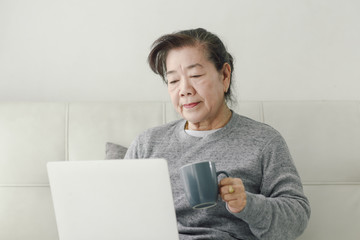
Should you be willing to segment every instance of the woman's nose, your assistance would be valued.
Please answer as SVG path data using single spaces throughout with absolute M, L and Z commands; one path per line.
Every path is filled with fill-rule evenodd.
M 189 96 L 194 95 L 195 91 L 192 85 L 189 80 L 190 79 L 182 79 L 180 82 L 180 92 L 179 90 L 180 96 Z

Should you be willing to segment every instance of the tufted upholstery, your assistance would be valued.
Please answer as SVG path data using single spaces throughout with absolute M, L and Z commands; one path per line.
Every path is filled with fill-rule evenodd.
M 170 103 L 164 102 L 63 103 L 25 103 L 1 102 L 0 108 L 0 239 L 15 240 L 21 239 L 52 240 L 58 239 L 55 220 L 46 172 L 46 162 L 51 161 L 105 159 L 105 142 L 113 142 L 128 146 L 134 137 L 146 128 L 162 124 L 178 118 Z M 308 229 L 299 239 L 330 240 L 341 239 L 354 240 L 360 237 L 360 172 L 360 103 L 353 101 L 331 101 L 317 102 L 311 101 L 283 102 L 242 102 L 233 108 L 238 113 L 269 124 L 279 130 L 286 139 L 303 181 L 305 191 L 311 203 L 312 214 Z

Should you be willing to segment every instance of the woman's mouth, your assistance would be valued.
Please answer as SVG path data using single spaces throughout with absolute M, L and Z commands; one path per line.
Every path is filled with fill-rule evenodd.
M 193 108 L 199 104 L 201 102 L 192 102 L 194 103 L 184 104 L 183 103 L 183 107 L 187 109 L 189 109 Z

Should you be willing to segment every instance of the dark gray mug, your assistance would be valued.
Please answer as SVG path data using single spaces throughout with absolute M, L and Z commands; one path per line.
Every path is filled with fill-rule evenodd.
M 180 168 L 180 172 L 186 196 L 192 208 L 197 209 L 209 208 L 215 206 L 217 202 L 219 192 L 218 189 L 218 181 L 217 177 L 221 174 L 225 174 L 228 178 L 229 176 L 228 172 L 222 171 L 216 171 L 215 163 L 209 161 L 201 162 L 189 164 L 185 165 Z

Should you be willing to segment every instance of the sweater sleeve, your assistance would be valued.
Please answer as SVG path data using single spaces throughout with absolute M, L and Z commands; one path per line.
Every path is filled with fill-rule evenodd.
M 137 136 L 135 140 L 131 143 L 124 157 L 124 159 L 136 159 L 141 158 L 140 153 L 139 144 L 139 140 L 140 136 Z
M 297 238 L 306 228 L 310 215 L 310 206 L 308 200 L 304 195 L 301 181 L 290 155 L 287 145 L 282 137 L 279 135 L 275 137 L 266 145 L 261 154 L 262 168 L 263 174 L 260 189 L 260 194 L 256 194 L 247 192 L 247 203 L 245 208 L 239 213 L 232 213 L 237 217 L 248 223 L 253 234 L 260 239 L 267 239 L 288 240 Z

